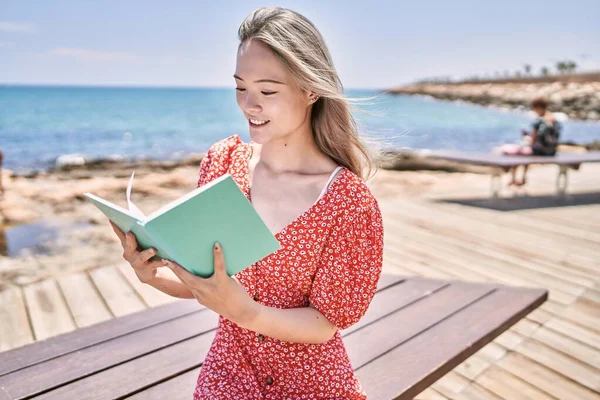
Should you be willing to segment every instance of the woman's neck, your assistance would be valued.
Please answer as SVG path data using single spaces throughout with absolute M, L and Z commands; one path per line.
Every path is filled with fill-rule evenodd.
M 262 144 L 252 142 L 253 150 L 253 159 L 259 160 L 258 163 L 270 173 L 277 175 L 289 172 L 304 173 L 310 174 L 315 173 L 321 173 L 328 170 L 333 161 L 323 155 L 317 146 L 312 135 L 291 135 Z

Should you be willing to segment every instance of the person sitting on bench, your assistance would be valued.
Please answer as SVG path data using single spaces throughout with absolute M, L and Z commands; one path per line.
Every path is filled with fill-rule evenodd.
M 543 97 L 538 97 L 532 101 L 531 106 L 533 110 L 538 116 L 533 123 L 531 133 L 522 129 L 522 143 L 517 145 L 513 144 L 504 145 L 500 149 L 503 155 L 524 155 L 547 156 L 554 156 L 556 153 L 561 126 L 552 113 L 547 110 L 548 103 Z M 513 185 L 522 186 L 526 184 L 526 177 L 528 165 L 524 165 L 523 170 L 522 179 L 519 183 L 516 179 L 517 167 L 510 168 L 511 176 L 511 180 L 508 184 L 509 186 Z

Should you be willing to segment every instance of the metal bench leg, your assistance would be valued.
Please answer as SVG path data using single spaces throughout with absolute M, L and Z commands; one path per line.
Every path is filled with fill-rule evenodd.
M 499 192 L 501 188 L 502 183 L 501 178 L 503 174 L 501 171 L 494 171 L 491 177 L 491 197 L 496 200 L 499 196 Z
M 569 168 L 569 166 L 565 165 L 560 165 L 559 167 L 559 171 L 556 182 L 556 190 L 558 195 L 564 196 L 566 193 L 567 188 L 568 184 L 568 177 L 567 173 Z

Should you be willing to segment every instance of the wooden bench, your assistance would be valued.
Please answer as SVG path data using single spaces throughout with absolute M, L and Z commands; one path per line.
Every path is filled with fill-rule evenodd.
M 219 316 L 190 299 L 177 302 L 104 322 L 19 348 L 0 353 L 0 399 L 167 399 L 190 399 L 202 362 L 212 343 Z M 367 313 L 359 323 L 342 332 L 354 368 L 370 399 L 411 399 L 548 299 L 546 290 L 516 288 L 497 285 L 444 281 L 382 274 L 377 293 Z
M 535 164 L 553 164 L 559 167 L 556 183 L 556 191 L 558 195 L 565 195 L 568 184 L 567 170 L 572 169 L 578 170 L 582 163 L 596 162 L 600 162 L 600 151 L 593 151 L 582 153 L 558 153 L 553 156 L 535 156 L 507 155 L 479 152 L 471 152 L 448 150 L 442 151 L 434 151 L 426 153 L 427 157 L 462 163 L 486 166 L 495 167 L 494 171 L 492 174 L 491 187 L 492 197 L 497 198 L 501 187 L 501 180 L 502 174 L 508 172 L 509 169 L 514 167 Z

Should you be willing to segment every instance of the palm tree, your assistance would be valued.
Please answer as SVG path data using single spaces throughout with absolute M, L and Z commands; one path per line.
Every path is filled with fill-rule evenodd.
M 525 75 L 529 76 L 531 72 L 531 66 L 530 64 L 526 64 L 524 65 Z
M 544 77 L 545 76 L 549 75 L 549 69 L 545 66 L 541 68 L 541 73 Z
M 566 68 L 568 72 L 573 73 L 574 73 L 577 67 L 577 64 L 573 61 L 567 61 L 566 64 Z

